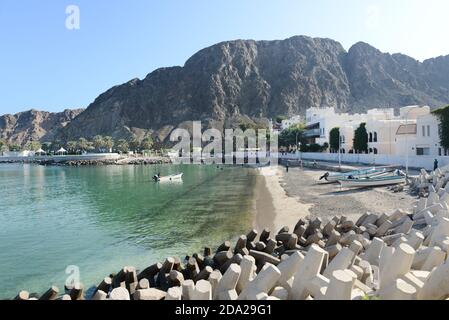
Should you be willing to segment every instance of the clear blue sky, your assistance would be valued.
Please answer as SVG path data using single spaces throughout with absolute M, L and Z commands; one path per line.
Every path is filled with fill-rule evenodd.
M 449 11 L 449 1 L 445 0 L 317 0 L 311 1 L 299 0 L 157 0 L 0 0 L 0 114 L 14 113 L 32 108 L 43 110 L 58 111 L 66 108 L 85 107 L 106 89 L 136 77 L 142 78 L 158 67 L 178 65 L 183 65 L 186 59 L 200 49 L 221 41 L 236 39 L 282 39 L 297 35 L 303 35 L 333 38 L 341 42 L 346 49 L 358 41 L 365 41 L 386 52 L 401 52 L 421 60 L 431 57 L 449 54 L 447 15 Z M 70 30 L 66 28 L 66 7 L 72 3 L 80 8 L 80 30 Z

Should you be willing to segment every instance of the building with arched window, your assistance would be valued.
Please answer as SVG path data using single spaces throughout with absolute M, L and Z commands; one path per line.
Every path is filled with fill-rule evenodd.
M 307 111 L 306 123 L 308 130 L 305 134 L 310 137 L 312 141 L 320 144 L 329 143 L 329 134 L 332 129 L 336 127 L 340 128 L 341 144 L 342 152 L 344 148 L 346 153 L 353 153 L 353 147 L 354 131 L 359 127 L 361 123 L 366 123 L 366 128 L 368 136 L 368 152 L 372 154 L 407 155 L 412 155 L 449 156 L 449 150 L 445 150 L 440 146 L 438 129 L 439 127 L 439 121 L 430 111 L 430 107 L 426 106 L 409 106 L 400 108 L 399 115 L 395 115 L 394 109 L 390 108 L 386 109 L 374 109 L 368 110 L 366 114 L 358 114 L 336 113 L 333 108 L 312 108 Z

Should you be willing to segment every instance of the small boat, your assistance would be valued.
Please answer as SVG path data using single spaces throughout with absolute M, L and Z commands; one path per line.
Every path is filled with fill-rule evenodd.
M 182 179 L 183 173 L 181 173 L 179 174 L 166 176 L 162 176 L 158 175 L 153 176 L 153 180 L 156 182 L 163 182 L 178 181 Z
M 356 179 L 352 179 L 348 178 L 344 179 L 338 181 L 342 187 L 347 188 L 358 188 L 371 187 L 384 186 L 401 184 L 406 183 L 406 176 L 400 175 L 389 175 L 387 176 L 362 178 Z
M 354 171 L 342 173 L 330 173 L 328 172 L 321 177 L 320 176 L 320 180 L 324 179 L 329 182 L 335 182 L 349 178 L 357 179 L 362 178 L 367 178 L 386 174 L 389 172 L 384 168 L 370 168 L 368 169 L 356 170 Z

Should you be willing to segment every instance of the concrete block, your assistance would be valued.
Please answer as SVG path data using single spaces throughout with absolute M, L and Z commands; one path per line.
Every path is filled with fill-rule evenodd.
M 126 288 L 120 287 L 116 287 L 118 288 L 113 289 L 109 295 L 109 299 L 112 300 L 130 300 L 130 296 L 128 291 Z

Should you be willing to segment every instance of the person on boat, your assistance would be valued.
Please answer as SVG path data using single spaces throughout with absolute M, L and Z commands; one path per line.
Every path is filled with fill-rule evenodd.
M 435 159 L 434 162 L 434 172 L 437 168 L 438 169 L 439 164 L 437 159 Z
M 159 181 L 161 176 L 160 172 L 159 171 L 157 174 L 153 176 L 153 178 L 155 181 Z

